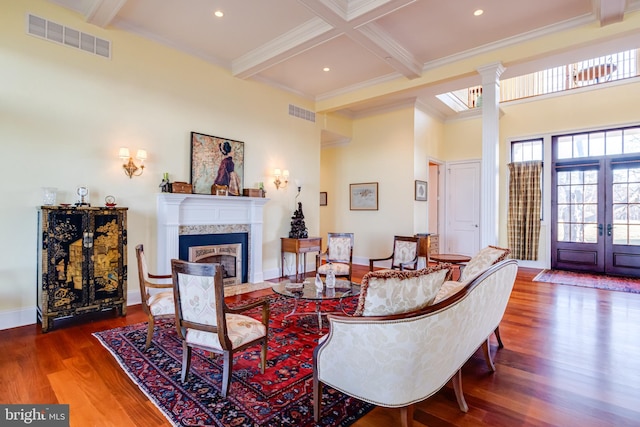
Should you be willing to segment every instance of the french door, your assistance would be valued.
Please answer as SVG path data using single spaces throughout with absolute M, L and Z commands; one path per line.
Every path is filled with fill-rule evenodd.
M 634 276 L 640 277 L 640 156 L 610 156 L 574 158 L 564 161 L 556 159 L 552 172 L 552 268 Z

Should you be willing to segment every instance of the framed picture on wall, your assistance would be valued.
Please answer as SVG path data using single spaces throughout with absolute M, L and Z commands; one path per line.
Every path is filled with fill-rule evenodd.
M 418 201 L 427 201 L 428 191 L 428 185 L 427 181 L 415 180 L 415 200 Z
M 240 196 L 243 192 L 244 158 L 244 142 L 191 132 L 191 181 L 193 194 L 206 194 Z
M 327 206 L 327 192 L 320 192 L 320 206 Z
M 378 210 L 378 185 L 377 181 L 372 183 L 364 183 L 350 184 L 350 210 Z

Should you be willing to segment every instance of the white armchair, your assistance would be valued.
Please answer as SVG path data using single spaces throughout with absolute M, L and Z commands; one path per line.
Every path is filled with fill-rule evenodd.
M 330 332 L 314 351 L 314 419 L 320 421 L 323 384 L 329 386 L 351 396 L 376 405 L 401 409 L 402 426 L 412 426 L 414 404 L 438 392 L 449 380 L 453 380 L 454 390 L 461 410 L 466 412 L 468 408 L 462 392 L 461 367 L 482 345 L 488 357 L 488 338 L 499 323 L 506 308 L 516 276 L 517 264 L 515 260 L 506 260 L 491 267 L 456 293 L 436 304 L 407 313 L 373 316 L 346 316 L 328 315 Z

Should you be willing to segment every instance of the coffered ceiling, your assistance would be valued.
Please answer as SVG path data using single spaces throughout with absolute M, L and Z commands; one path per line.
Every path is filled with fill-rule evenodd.
M 623 21 L 625 14 L 640 8 L 640 0 L 272 0 L 49 0 L 83 15 L 88 22 L 101 27 L 114 27 L 146 37 L 222 66 L 238 79 L 256 79 L 317 101 L 339 97 L 354 91 L 381 85 L 393 79 L 417 80 L 425 71 L 450 62 L 569 28 L 587 25 L 607 26 Z M 429 91 L 420 90 L 390 91 L 354 105 L 337 106 L 334 110 L 353 115 L 365 110 L 410 99 L 418 100 L 446 113 L 446 109 L 434 99 L 433 88 Z M 225 13 L 221 19 L 213 15 L 216 10 Z M 483 15 L 473 16 L 476 9 L 483 9 Z

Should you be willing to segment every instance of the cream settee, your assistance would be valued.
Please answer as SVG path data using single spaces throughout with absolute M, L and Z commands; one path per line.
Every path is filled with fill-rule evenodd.
M 384 307 L 380 302 L 367 306 L 366 301 L 371 295 L 361 298 L 358 309 L 364 312 L 360 316 L 347 316 L 329 315 L 330 331 L 314 351 L 314 418 L 320 419 L 323 384 L 364 401 L 380 406 L 401 408 L 402 426 L 412 426 L 413 405 L 431 396 L 452 379 L 459 406 L 466 413 L 467 407 L 462 391 L 461 367 L 482 345 L 489 369 L 494 370 L 489 351 L 489 337 L 499 325 L 505 311 L 517 273 L 517 261 L 505 260 L 493 265 L 459 289 L 435 303 L 407 313 L 375 315 L 375 307 Z M 432 303 L 444 280 L 441 271 L 427 273 L 433 278 L 426 291 L 420 291 Z M 396 291 L 405 289 L 401 286 L 395 286 Z

